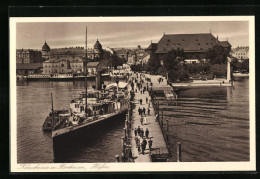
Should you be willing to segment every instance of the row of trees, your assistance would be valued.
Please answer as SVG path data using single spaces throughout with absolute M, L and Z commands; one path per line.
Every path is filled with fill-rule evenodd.
M 154 74 L 160 74 L 164 76 L 168 73 L 169 80 L 174 81 L 172 82 L 179 81 L 184 81 L 189 80 L 190 74 L 202 74 L 200 73 L 209 74 L 212 76 L 226 76 L 226 61 L 229 54 L 222 46 L 216 45 L 211 49 L 207 52 L 205 58 L 209 60 L 209 64 L 184 64 L 185 54 L 183 49 L 173 50 L 162 56 L 158 56 L 157 54 L 153 53 L 151 54 L 150 59 L 146 65 L 142 67 L 141 65 L 136 65 L 132 66 L 132 70 L 137 71 L 142 71 L 144 70 Z

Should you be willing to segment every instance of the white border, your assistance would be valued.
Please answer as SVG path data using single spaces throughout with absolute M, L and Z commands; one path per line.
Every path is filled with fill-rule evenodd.
M 168 16 L 166 17 L 18 17 L 10 17 L 10 60 L 9 58 L 10 65 L 10 134 L 10 154 L 11 172 L 101 172 L 144 171 L 256 171 L 256 154 L 255 125 L 255 16 L 196 16 L 174 17 Z M 250 162 L 183 162 L 179 163 L 175 162 L 161 163 L 101 163 L 97 164 L 89 163 L 77 163 L 65 164 L 53 163 L 45 164 L 47 163 L 31 164 L 17 164 L 17 133 L 16 135 L 17 127 L 16 118 L 17 114 L 16 107 L 16 23 L 19 22 L 154 22 L 157 21 L 163 22 L 176 21 L 249 21 L 249 44 L 250 74 L 249 80 L 250 106 Z

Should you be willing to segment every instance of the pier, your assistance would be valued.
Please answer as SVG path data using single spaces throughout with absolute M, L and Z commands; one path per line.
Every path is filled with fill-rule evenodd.
M 167 83 L 166 79 L 164 79 L 160 76 L 151 78 L 151 75 L 146 75 L 140 78 L 140 74 L 136 79 L 134 83 L 134 88 L 129 87 L 129 91 L 130 90 L 134 91 L 134 98 L 131 102 L 133 105 L 130 117 L 131 117 L 131 133 L 129 137 L 131 141 L 131 148 L 133 157 L 135 162 L 159 162 L 168 160 L 170 154 L 167 145 L 167 141 L 162 128 L 159 117 L 156 120 L 156 114 L 158 114 L 157 108 L 156 110 L 153 105 L 153 101 L 150 96 L 151 92 L 149 92 L 152 88 L 156 89 L 157 88 L 161 90 L 171 88 Z M 144 137 L 147 129 L 149 130 L 149 134 L 148 138 L 143 137 L 143 139 L 147 140 L 147 145 L 143 153 L 141 145 L 138 152 L 138 142 L 136 142 L 136 136 L 135 129 L 138 129 L 138 127 L 142 128 L 144 132 Z M 141 120 L 141 116 L 138 110 L 144 108 L 146 109 L 145 114 L 142 115 L 147 117 L 146 124 L 144 120 L 142 125 Z M 149 148 L 149 142 L 150 138 L 152 141 L 152 145 L 150 150 Z M 138 83 L 143 84 L 139 91 L 137 84 Z M 163 79 L 163 81 L 158 81 L 159 77 Z M 146 89 L 145 92 L 142 92 L 145 86 Z M 148 116 L 148 107 L 150 111 Z M 150 81 L 146 81 L 146 79 L 150 79 Z M 144 81 L 140 83 L 141 79 Z M 142 104 L 140 101 L 141 98 Z

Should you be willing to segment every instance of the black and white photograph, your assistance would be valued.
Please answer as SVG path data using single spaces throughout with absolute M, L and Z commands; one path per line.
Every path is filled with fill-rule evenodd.
M 110 17 L 10 18 L 10 71 L 11 123 L 10 128 L 11 172 L 54 172 L 137 171 L 218 171 L 255 170 L 255 97 L 254 16 L 220 16 L 190 17 Z

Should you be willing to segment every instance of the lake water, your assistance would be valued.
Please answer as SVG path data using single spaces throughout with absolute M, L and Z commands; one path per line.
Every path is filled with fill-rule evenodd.
M 226 87 L 222 87 L 193 88 L 180 90 L 177 103 L 161 101 L 164 110 L 165 118 L 169 118 L 170 139 L 172 151 L 176 152 L 176 142 L 179 141 L 182 145 L 182 157 L 183 161 L 248 161 L 249 159 L 249 82 L 248 78 L 242 78 L 238 81 L 235 81 L 235 88 Z M 61 82 L 39 81 L 29 82 L 18 80 L 17 83 L 17 143 L 18 163 L 44 163 L 53 162 L 53 154 L 51 134 L 42 132 L 42 125 L 51 108 L 51 93 L 53 93 L 54 105 L 54 109 L 68 109 L 70 101 L 75 93 L 83 91 L 85 87 L 83 81 L 71 82 Z M 81 146 L 76 149 L 72 150 L 73 155 L 65 155 L 65 162 L 115 162 L 115 155 L 120 155 L 122 150 L 120 137 L 123 135 L 124 119 L 113 122 L 103 131 L 94 138 L 92 142 Z M 170 161 L 176 161 L 175 154 Z M 93 81 L 88 84 L 90 88 L 94 83 Z M 113 81 L 105 81 L 106 85 Z
M 53 150 L 53 145 L 51 135 L 51 133 L 44 133 L 42 130 L 42 125 L 45 121 L 45 117 L 51 112 L 51 93 L 53 94 L 54 108 L 55 110 L 62 109 L 69 109 L 69 103 L 73 97 L 73 95 L 84 90 L 85 88 L 84 81 L 55 82 L 47 81 L 35 81 L 29 82 L 18 80 L 17 83 L 17 143 L 18 163 L 46 163 L 53 162 L 54 157 Z M 114 120 L 105 128 L 100 132 L 96 131 L 92 141 L 88 141 L 79 147 L 77 146 L 72 146 L 70 153 L 63 153 L 65 154 L 63 162 L 115 162 L 115 155 L 118 155 L 122 153 L 121 138 L 123 135 L 124 119 L 120 120 Z M 93 81 L 89 81 L 88 85 L 90 89 L 96 82 Z M 108 84 L 115 81 L 105 81 L 105 84 Z
M 239 78 L 234 83 L 235 87 L 205 87 L 184 89 L 180 89 L 178 96 L 178 102 L 168 102 L 161 100 L 160 103 L 160 107 L 164 109 L 164 119 L 169 119 L 169 128 L 171 149 L 174 154 L 170 161 L 176 161 L 176 143 L 180 141 L 182 149 L 182 162 L 195 162 L 228 161 L 249 161 L 249 82 L 249 78 Z

